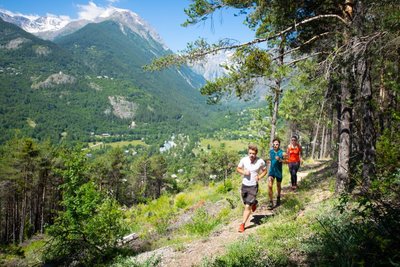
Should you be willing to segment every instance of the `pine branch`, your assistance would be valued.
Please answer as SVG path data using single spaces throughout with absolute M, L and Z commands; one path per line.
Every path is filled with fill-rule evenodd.
M 279 59 L 279 57 L 284 56 L 288 54 L 290 54 L 300 49 L 304 46 L 316 40 L 317 39 L 332 33 L 333 32 L 327 32 L 314 36 L 302 44 L 292 49 L 286 51 L 282 54 L 276 57 L 272 58 L 273 61 Z M 314 55 L 320 54 L 322 53 L 317 53 Z
M 180 66 L 185 64 L 194 62 L 202 59 L 206 56 L 210 54 L 214 54 L 220 51 L 232 50 L 255 45 L 277 39 L 283 36 L 293 30 L 301 26 L 314 21 L 327 18 L 334 18 L 340 20 L 347 28 L 349 25 L 343 18 L 338 15 L 334 14 L 327 14 L 325 15 L 320 15 L 310 18 L 306 19 L 291 26 L 277 33 L 265 38 L 257 38 L 251 41 L 243 43 L 237 44 L 230 44 L 229 41 L 222 41 L 218 44 L 214 45 L 210 45 L 206 44 L 202 39 L 198 40 L 198 47 L 193 48 L 189 47 L 188 51 L 183 54 L 173 54 L 163 57 L 154 60 L 151 64 L 144 66 L 144 70 L 152 71 L 159 70 L 173 66 Z M 316 39 L 324 36 L 329 33 L 323 33 L 313 37 L 302 45 L 308 44 Z

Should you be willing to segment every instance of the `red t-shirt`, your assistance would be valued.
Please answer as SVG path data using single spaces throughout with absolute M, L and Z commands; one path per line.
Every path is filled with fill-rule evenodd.
M 300 162 L 301 147 L 300 145 L 295 146 L 289 145 L 287 150 L 288 158 L 288 163 L 291 163 Z

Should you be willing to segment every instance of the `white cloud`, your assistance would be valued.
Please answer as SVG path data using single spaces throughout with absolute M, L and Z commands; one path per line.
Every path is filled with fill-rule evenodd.
M 86 5 L 78 5 L 78 9 L 79 9 L 78 13 L 79 19 L 94 20 L 99 17 L 106 17 L 110 15 L 116 9 L 112 6 L 104 7 L 98 6 L 92 1 L 91 1 Z M 109 0 L 109 2 L 115 2 L 118 0 Z

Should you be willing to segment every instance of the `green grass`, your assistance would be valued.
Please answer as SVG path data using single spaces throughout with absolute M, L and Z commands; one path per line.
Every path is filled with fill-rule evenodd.
M 37 235 L 31 239 L 26 241 L 19 246 L 13 245 L 2 247 L 0 245 L 0 266 L 22 266 L 20 267 L 29 266 L 42 266 L 43 262 L 41 257 L 47 241 L 45 235 Z
M 154 233 L 162 234 L 166 233 L 168 227 L 171 219 L 176 211 L 174 205 L 169 196 L 163 196 L 146 204 L 140 204 L 134 207 L 127 212 L 128 219 L 128 223 L 132 231 L 139 234 L 144 238 L 148 237 Z
M 184 243 L 188 243 L 194 240 L 209 236 L 216 229 L 229 222 L 234 218 L 239 217 L 241 212 L 240 198 L 238 190 L 241 180 L 235 175 L 232 181 L 229 182 L 234 189 L 226 192 L 220 190 L 223 186 L 223 182 L 212 183 L 208 187 L 201 184 L 193 184 L 183 192 L 173 196 L 165 195 L 146 204 L 140 204 L 127 211 L 127 223 L 130 227 L 131 232 L 135 232 L 143 239 L 150 239 L 152 243 L 151 246 L 154 249 L 164 246 L 170 246 L 179 248 Z M 206 209 L 212 203 L 218 203 L 223 204 L 216 214 L 211 215 Z M 191 219 L 182 221 L 182 217 L 188 215 Z
M 228 251 L 226 254 L 221 256 L 214 259 L 204 258 L 200 266 L 205 267 L 223 267 L 246 266 L 252 266 L 261 267 L 270 266 L 271 261 L 268 256 L 265 252 L 265 248 L 261 240 L 251 235 L 248 239 L 242 239 L 238 242 L 228 245 Z
M 47 241 L 44 236 L 39 236 L 38 239 L 31 242 L 29 242 L 29 244 L 23 248 L 25 257 L 30 266 L 36 266 L 42 263 L 42 258 L 41 260 L 40 255 L 42 255 L 44 249 Z
M 308 240 L 316 233 L 322 229 L 317 219 L 322 215 L 331 213 L 335 203 L 335 198 L 329 198 L 332 196 L 331 187 L 331 177 L 323 173 L 316 175 L 312 174 L 305 178 L 305 187 L 301 187 L 297 193 L 288 192 L 283 197 L 281 206 L 274 211 L 275 216 L 269 216 L 264 218 L 261 225 L 257 227 L 256 234 L 229 245 L 225 254 L 217 256 L 216 258 L 203 260 L 202 266 L 295 266 L 302 265 L 306 260 L 306 252 L 310 250 Z M 265 180 L 261 186 L 259 201 L 262 203 L 267 200 L 267 193 Z M 320 194 L 324 191 L 326 195 Z M 322 195 L 327 197 L 322 199 Z
M 312 251 L 307 239 L 322 229 L 317 220 L 321 215 L 330 213 L 334 202 L 328 199 L 323 202 L 320 198 L 320 191 L 331 192 L 332 188 L 332 180 L 329 172 L 316 175 L 311 175 L 304 180 L 300 189 L 297 193 L 288 192 L 282 197 L 282 206 L 275 210 L 275 216 L 265 217 L 257 228 L 254 236 L 245 235 L 237 242 L 228 245 L 226 253 L 215 258 L 204 259 L 202 266 L 294 266 L 303 261 L 307 251 Z M 212 233 L 235 219 L 240 218 L 243 210 L 239 193 L 241 178 L 235 173 L 229 181 L 230 190 L 224 190 L 223 181 L 212 183 L 207 186 L 200 184 L 193 184 L 177 195 L 164 195 L 158 199 L 134 206 L 126 212 L 126 222 L 130 227 L 130 231 L 139 235 L 142 240 L 148 240 L 149 242 L 144 249 L 155 249 L 169 245 L 177 251 L 182 250 L 186 244 L 199 239 L 209 238 Z M 144 263 L 138 263 L 129 258 L 122 257 L 115 260 L 114 266 L 154 266 L 159 263 L 159 258 L 153 258 Z M 35 259 L 34 254 L 41 246 L 41 240 L 24 248 L 25 256 L 31 258 L 30 262 L 38 263 L 41 259 Z M 260 185 L 259 198 L 260 204 L 266 203 L 268 198 L 266 180 L 263 180 Z M 207 211 L 211 204 L 213 205 L 219 203 L 224 203 L 217 213 L 212 215 Z M 284 184 L 290 180 L 286 165 L 284 167 Z M 190 220 L 186 220 L 175 226 L 186 215 L 190 215 Z M 274 183 L 274 192 L 276 195 L 276 188 Z
M 207 236 L 212 232 L 215 227 L 221 223 L 221 222 L 218 218 L 214 218 L 209 215 L 206 210 L 202 207 L 202 208 L 197 209 L 193 217 L 192 218 L 191 222 L 185 225 L 185 229 L 188 234 L 192 234 L 197 235 L 203 237 L 203 236 Z
M 203 150 L 207 150 L 208 148 L 213 149 L 218 149 L 222 146 L 221 145 L 225 147 L 226 151 L 231 152 L 229 151 L 238 152 L 245 150 L 247 150 L 248 142 L 241 140 L 224 140 L 206 139 L 202 139 L 200 143 L 200 145 Z

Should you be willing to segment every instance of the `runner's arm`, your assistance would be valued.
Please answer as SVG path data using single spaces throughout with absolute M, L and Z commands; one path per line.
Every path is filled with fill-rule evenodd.
M 257 181 L 258 181 L 265 176 L 266 176 L 267 172 L 267 170 L 266 166 L 265 166 L 262 172 L 260 173 L 262 174 L 258 174 L 257 177 Z

